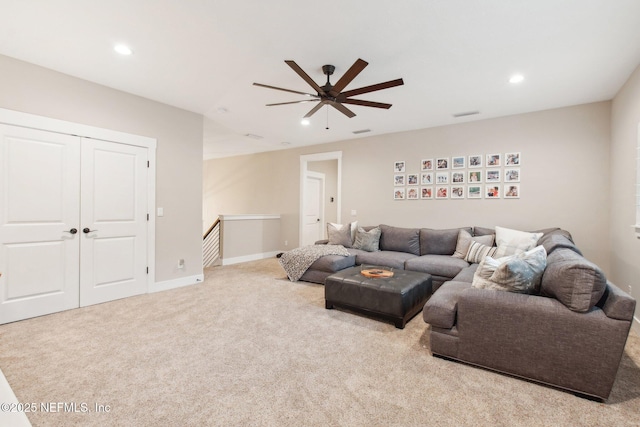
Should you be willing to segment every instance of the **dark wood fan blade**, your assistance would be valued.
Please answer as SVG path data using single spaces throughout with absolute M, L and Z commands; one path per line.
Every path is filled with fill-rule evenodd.
M 313 102 L 317 102 L 320 100 L 318 99 L 308 99 L 310 100 L 305 100 L 288 102 L 276 103 L 266 104 L 266 106 L 274 106 L 291 104 L 304 103 Z
M 299 94 L 308 96 L 313 97 L 317 97 L 317 95 L 307 93 L 299 91 L 282 88 L 263 84 L 257 83 L 253 83 L 253 85 L 266 88 L 284 91 Z
M 402 78 L 394 80 L 385 82 L 348 91 L 341 93 L 341 97 L 342 96 L 346 98 L 357 95 L 371 92 L 385 89 L 397 86 L 403 85 L 404 83 Z
M 357 115 L 343 105 L 341 103 L 332 101 L 328 101 L 328 103 L 339 111 L 346 115 L 347 117 L 351 118 Z
M 317 105 L 304 116 L 304 118 L 308 118 L 312 116 L 314 114 L 328 102 L 329 101 L 322 101 Z
M 371 107 L 379 108 L 388 109 L 392 106 L 392 104 L 382 103 L 362 100 L 356 99 L 351 99 L 347 98 L 349 99 L 340 100 L 338 101 L 347 104 L 364 106 Z
M 367 62 L 359 58 L 342 77 L 338 81 L 334 86 L 329 92 L 333 97 L 337 97 L 340 92 L 365 68 L 368 64 Z
M 286 63 L 315 90 L 320 94 L 325 94 L 324 90 L 307 75 L 294 61 L 290 60 L 285 60 L 285 64 Z

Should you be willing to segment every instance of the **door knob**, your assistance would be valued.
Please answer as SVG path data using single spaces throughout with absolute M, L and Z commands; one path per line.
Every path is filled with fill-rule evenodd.
M 75 228 L 71 228 L 71 229 L 67 231 L 65 229 L 65 232 L 67 232 L 73 235 L 74 234 L 75 234 L 79 231 Z
M 91 230 L 91 229 L 87 227 L 82 230 L 85 234 L 92 232 L 99 231 L 97 230 Z

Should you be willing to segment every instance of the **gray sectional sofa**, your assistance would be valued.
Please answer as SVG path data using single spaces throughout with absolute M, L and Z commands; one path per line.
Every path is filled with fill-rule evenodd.
M 584 258 L 567 231 L 556 228 L 539 230 L 541 236 L 536 242 L 546 250 L 546 265 L 535 290 L 529 293 L 518 293 L 472 287 L 479 265 L 453 256 L 457 248 L 460 229 L 437 230 L 422 228 L 404 228 L 380 225 L 379 250 L 371 252 L 349 247 L 349 256 L 326 256 L 315 261 L 300 280 L 322 283 L 332 273 L 355 265 L 370 264 L 431 273 L 433 280 L 433 294 L 423 308 L 423 319 L 430 327 L 430 350 L 434 355 L 475 365 L 571 391 L 580 395 L 601 400 L 607 400 L 613 386 L 633 318 L 636 302 L 633 298 L 608 282 L 600 269 Z M 482 227 L 462 227 L 471 236 L 491 236 L 495 230 Z M 376 227 L 362 227 L 368 231 Z

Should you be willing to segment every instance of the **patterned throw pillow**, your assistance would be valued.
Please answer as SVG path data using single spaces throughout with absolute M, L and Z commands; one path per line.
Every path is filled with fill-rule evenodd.
M 488 246 L 475 241 L 470 244 L 470 245 L 468 250 L 464 258 L 464 260 L 470 263 L 480 263 L 486 257 L 493 257 L 497 249 L 496 247 Z
M 547 255 L 543 246 L 538 246 L 531 250 L 516 255 L 495 259 L 487 256 L 480 264 L 474 275 L 472 286 L 476 288 L 489 289 L 512 292 L 533 294 L 539 291 L 541 281 L 546 265 Z
M 460 229 L 458 235 L 456 247 L 453 257 L 458 258 L 464 259 L 472 242 L 478 242 L 484 245 L 491 247 L 494 242 L 494 234 L 489 235 L 473 236 L 467 231 L 463 229 Z
M 498 248 L 495 254 L 496 258 L 513 255 L 525 252 L 532 249 L 537 246 L 537 243 L 540 237 L 542 237 L 543 233 L 533 233 L 520 231 L 497 226 L 496 227 L 496 245 Z
M 379 242 L 381 234 L 381 230 L 378 226 L 366 232 L 362 227 L 358 227 L 356 234 L 355 241 L 353 245 L 353 248 L 362 250 L 370 252 L 374 252 L 379 251 Z

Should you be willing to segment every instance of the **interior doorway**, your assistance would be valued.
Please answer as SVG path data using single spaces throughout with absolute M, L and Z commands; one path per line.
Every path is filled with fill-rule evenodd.
M 306 228 L 307 221 L 308 203 L 314 192 L 314 184 L 308 181 L 309 174 L 315 172 L 324 175 L 325 179 L 325 189 L 321 204 L 324 214 L 320 221 L 319 231 L 320 239 L 326 237 L 326 222 L 335 222 L 339 223 L 341 218 L 341 166 L 342 152 L 328 152 L 309 155 L 304 155 L 300 157 L 300 191 L 299 246 L 310 244 L 319 239 L 315 239 L 311 241 Z

